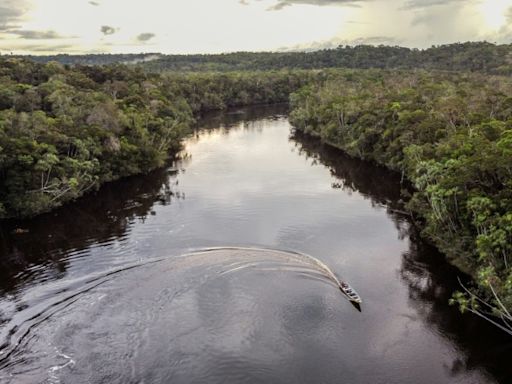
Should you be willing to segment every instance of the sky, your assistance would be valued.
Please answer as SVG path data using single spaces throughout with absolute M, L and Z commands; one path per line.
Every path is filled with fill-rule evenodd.
M 512 43 L 512 0 L 143 0 L 0 0 L 0 53 L 31 54 L 133 53 L 146 52 L 177 53 L 212 53 L 242 51 L 268 51 L 328 48 L 340 45 L 379 44 L 424 48 L 447 43 L 484 40 L 499 43 Z

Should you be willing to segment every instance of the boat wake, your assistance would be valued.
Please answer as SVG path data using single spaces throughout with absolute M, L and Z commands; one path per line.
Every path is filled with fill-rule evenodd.
M 265 248 L 252 248 L 230 247 L 220 247 L 218 248 L 209 248 L 202 251 L 207 252 L 223 250 L 248 250 L 271 251 L 273 256 L 282 256 L 289 263 L 273 268 L 269 268 L 263 269 L 262 262 L 261 260 L 254 263 L 243 263 L 242 265 L 234 266 L 234 268 L 225 272 L 226 273 L 235 272 L 242 269 L 251 268 L 256 268 L 260 270 L 273 271 L 285 271 L 285 270 L 298 272 L 297 268 L 294 269 L 289 262 L 292 261 L 298 263 L 307 267 L 307 273 L 312 274 L 311 268 L 317 271 L 321 277 L 325 277 L 337 286 L 346 296 L 350 301 L 358 304 L 362 304 L 362 300 L 358 293 L 346 282 L 340 280 L 332 270 L 332 269 L 319 259 L 304 253 L 296 251 L 288 251 Z
M 220 284 L 227 279 L 255 282 L 260 281 L 281 281 L 269 277 L 271 273 L 293 273 L 314 281 L 326 283 L 338 288 L 359 311 L 361 299 L 348 284 L 340 280 L 332 270 L 319 259 L 299 252 L 260 248 L 223 247 L 195 250 L 179 256 L 171 256 L 128 265 L 118 269 L 68 282 L 64 286 L 58 282 L 39 288 L 38 299 L 26 297 L 21 299 L 25 306 L 0 327 L 0 371 L 13 373 L 12 380 L 16 381 L 18 369 L 23 372 L 31 362 L 43 358 L 52 375 L 60 374 L 80 360 L 74 357 L 63 362 L 62 356 L 74 356 L 65 347 L 63 352 L 55 353 L 45 350 L 51 345 L 60 350 L 66 343 L 70 329 L 86 327 L 97 318 L 109 318 L 113 307 L 117 306 L 127 313 L 126 318 L 136 318 L 141 333 L 149 320 L 140 320 L 161 308 L 169 307 L 193 292 L 200 297 L 213 294 L 207 289 L 200 290 L 202 286 Z M 220 312 L 220 307 L 207 308 L 210 313 Z M 96 310 L 94 316 L 87 310 L 88 306 Z M 61 334 L 62 339 L 55 341 L 54 336 Z M 1 373 L 0 380 L 10 381 Z M 74 344 L 85 343 L 82 338 Z M 230 295 L 242 295 L 241 291 Z M 225 305 L 229 312 L 229 301 Z M 54 357 L 47 360 L 51 353 Z

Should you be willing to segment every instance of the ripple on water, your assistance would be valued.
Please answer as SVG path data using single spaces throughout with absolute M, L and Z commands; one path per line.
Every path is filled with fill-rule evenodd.
M 13 318 L 8 338 L 10 344 L 3 350 L 2 379 L 9 383 L 28 381 L 73 383 L 80 382 L 179 382 L 251 382 L 255 377 L 273 382 L 278 379 L 284 368 L 300 364 L 298 343 L 304 354 L 319 340 L 329 343 L 330 336 L 342 329 L 343 317 L 347 320 L 359 316 L 340 293 L 332 279 L 311 259 L 304 255 L 274 250 L 234 248 L 218 248 L 131 266 L 109 274 L 92 276 L 78 280 L 71 286 L 54 292 L 42 303 Z

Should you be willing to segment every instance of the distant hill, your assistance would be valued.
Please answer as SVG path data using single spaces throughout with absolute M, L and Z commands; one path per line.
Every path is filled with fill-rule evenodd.
M 234 71 L 288 69 L 350 68 L 427 69 L 467 71 L 504 75 L 512 75 L 512 45 L 497 45 L 486 42 L 468 42 L 437 46 L 422 50 L 393 46 L 372 46 L 368 45 L 350 46 L 341 46 L 335 49 L 328 49 L 310 52 L 241 52 L 222 54 L 164 55 L 154 53 L 142 54 L 114 54 L 80 55 L 30 56 L 29 58 L 38 62 L 57 61 L 64 64 L 101 65 L 116 63 L 139 65 L 151 72 L 174 71 Z
M 12 56 L 10 55 L 2 55 L 2 57 L 7 57 L 5 56 L 20 58 L 27 58 L 38 63 L 46 63 L 51 61 L 55 61 L 65 65 L 99 65 L 122 64 L 138 64 L 157 59 L 163 56 L 163 55 L 156 53 L 143 53 L 139 54 L 97 54 L 75 55 L 61 54 L 40 56 L 40 55 L 19 56 L 17 55 Z

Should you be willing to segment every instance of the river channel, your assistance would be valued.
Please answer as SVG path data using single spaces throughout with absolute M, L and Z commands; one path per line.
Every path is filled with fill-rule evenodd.
M 505 334 L 471 315 L 462 315 L 447 303 L 461 274 L 434 249 L 421 241 L 406 217 L 400 211 L 400 177 L 374 165 L 350 158 L 292 130 L 285 106 L 241 109 L 212 115 L 200 121 L 194 134 L 186 140 L 183 153 L 166 168 L 109 184 L 76 202 L 26 222 L 2 222 L 0 244 L 0 383 L 324 383 L 377 384 L 512 383 L 512 340 Z M 318 260 L 358 291 L 363 301 L 359 312 L 321 270 L 304 254 Z

